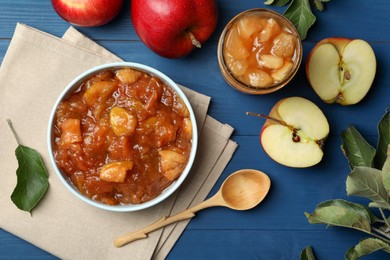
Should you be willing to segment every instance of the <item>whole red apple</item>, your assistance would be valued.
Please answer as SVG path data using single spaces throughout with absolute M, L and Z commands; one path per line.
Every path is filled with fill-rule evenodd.
M 54 9 L 60 17 L 72 24 L 78 26 L 90 27 L 103 25 L 107 23 L 117 16 L 120 10 L 124 0 L 51 0 L 52 5 Z
M 136 32 L 142 41 L 154 52 L 164 57 L 171 58 L 177 58 L 185 56 L 189 53 L 196 47 L 200 48 L 202 44 L 209 38 L 215 29 L 218 18 L 218 8 L 215 0 L 131 0 L 131 15 L 133 24 Z

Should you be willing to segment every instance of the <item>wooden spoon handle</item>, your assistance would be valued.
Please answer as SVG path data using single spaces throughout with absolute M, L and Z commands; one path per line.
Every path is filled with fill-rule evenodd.
M 158 229 L 173 223 L 179 221 L 187 219 L 194 217 L 196 212 L 205 208 L 216 206 L 220 206 L 224 205 L 221 197 L 218 192 L 216 195 L 205 201 L 195 206 L 173 216 L 169 217 L 164 217 L 157 221 L 149 225 L 144 228 L 134 232 L 131 232 L 119 237 L 113 242 L 116 247 L 120 247 L 129 243 L 141 239 L 149 237 L 147 234 Z
M 147 238 L 148 236 L 147 234 L 158 229 L 178 221 L 189 219 L 195 216 L 195 215 L 190 209 L 187 210 L 182 212 L 178 214 L 171 217 L 164 217 L 157 221 L 142 229 L 138 230 L 137 231 L 128 233 L 122 236 L 117 238 L 114 242 L 115 247 L 120 247 L 129 243 L 140 239 Z

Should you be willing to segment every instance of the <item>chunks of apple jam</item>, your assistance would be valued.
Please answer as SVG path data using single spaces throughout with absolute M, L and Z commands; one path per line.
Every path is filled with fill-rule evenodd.
M 264 18 L 254 14 L 249 14 L 239 19 L 236 23 L 232 25 L 226 35 L 223 50 L 223 54 L 225 63 L 234 77 L 243 83 L 250 86 L 260 88 L 264 88 L 282 81 L 288 74 L 291 70 L 295 56 L 296 39 L 288 29 L 282 26 L 282 24 L 273 18 Z
M 57 165 L 65 173 L 78 189 L 82 193 L 95 200 L 107 204 L 139 204 L 150 200 L 156 197 L 167 187 L 181 175 L 188 161 L 192 143 L 192 125 L 188 109 L 180 96 L 158 78 L 141 71 L 128 68 L 124 68 L 114 71 L 106 70 L 82 82 L 78 88 L 59 104 L 56 111 L 56 122 L 53 130 L 55 139 L 54 154 Z

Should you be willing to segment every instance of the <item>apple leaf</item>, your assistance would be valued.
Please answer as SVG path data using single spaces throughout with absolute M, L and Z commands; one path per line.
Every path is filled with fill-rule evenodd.
M 314 6 L 318 9 L 316 10 L 323 11 L 324 9 L 324 5 L 322 1 L 320 0 L 313 0 Z
M 308 220 L 312 224 L 325 224 L 335 226 L 345 227 L 359 230 L 367 233 L 371 233 L 371 219 L 369 214 L 366 208 L 358 204 L 346 201 L 346 200 L 337 199 L 335 200 L 331 200 L 320 203 L 315 209 L 314 213 L 310 214 L 306 212 L 304 213 Z
M 382 209 L 390 210 L 390 146 L 389 142 L 390 132 L 390 123 L 389 112 L 387 111 L 378 125 L 378 152 L 370 145 L 366 141 L 355 128 L 351 126 L 341 134 L 343 142 L 341 148 L 348 160 L 352 171 L 347 177 L 346 186 L 347 194 L 350 195 L 364 197 L 370 199 L 369 207 L 378 207 L 382 218 L 380 219 L 366 206 L 342 200 L 336 200 L 326 201 L 318 205 L 313 214 L 304 213 L 310 223 L 315 224 L 320 223 L 351 228 L 366 232 L 378 238 L 369 238 L 361 241 L 354 247 L 348 248 L 345 258 L 348 260 L 353 260 L 369 254 L 378 250 L 383 250 L 390 254 L 390 217 L 386 216 Z M 372 228 L 373 233 L 371 233 L 371 224 Z
M 287 9 L 284 14 L 288 20 L 289 19 L 297 29 L 299 33 L 302 41 L 304 40 L 310 27 L 314 24 L 316 20 L 316 16 L 312 12 L 309 0 L 268 0 L 263 3 L 266 5 L 283 6 L 290 2 L 290 3 Z M 315 6 L 317 10 L 322 11 L 324 10 L 324 3 L 331 1 L 329 0 L 310 0 L 313 6 Z
M 301 252 L 300 256 L 300 260 L 316 260 L 316 258 L 314 254 L 313 250 L 311 246 L 308 246 L 304 248 Z
M 369 215 L 371 222 L 371 224 L 377 223 L 383 221 L 377 217 L 369 208 L 370 207 L 364 206 L 366 205 L 359 204 L 359 206 L 363 207 L 367 212 Z
M 369 204 L 370 207 L 377 207 L 381 208 L 390 209 L 389 197 L 385 188 L 382 182 L 382 171 L 372 168 L 363 166 L 359 166 L 354 168 L 352 172 L 348 175 L 346 183 L 348 195 L 358 196 L 368 198 L 374 202 Z
M 385 189 L 386 189 L 388 196 L 390 196 L 390 145 L 389 143 L 387 152 L 388 156 L 387 159 L 384 164 L 382 170 L 382 181 Z
M 19 145 L 16 149 L 15 153 L 18 163 L 18 167 L 16 171 L 17 179 L 17 184 L 11 196 L 11 200 L 19 209 L 30 212 L 38 203 L 44 195 L 48 188 L 49 184 L 47 171 L 40 155 L 37 151 L 27 146 L 21 145 L 10 120 L 7 121 Z
M 356 129 L 355 127 L 351 125 L 346 130 L 341 133 L 342 141 L 341 149 L 348 160 L 351 169 L 357 166 L 364 166 L 371 167 L 375 156 L 375 148 L 370 145 L 361 135 Z
M 387 252 L 390 252 L 390 245 L 383 241 L 383 240 L 375 238 L 368 238 L 361 241 L 354 247 L 349 248 L 346 253 L 345 259 L 350 260 L 354 260 L 358 259 L 363 256 L 374 252 L 378 250 L 383 250 Z
M 378 140 L 377 151 L 375 157 L 375 168 L 380 169 L 382 169 L 384 163 L 385 163 L 387 156 L 387 152 L 388 146 L 390 143 L 390 115 L 388 111 L 387 110 L 384 116 L 383 116 L 378 125 Z
M 269 5 L 279 6 L 283 6 L 287 4 L 290 0 L 267 0 L 269 1 L 265 1 L 264 4 Z
M 317 8 L 317 10 L 321 11 L 322 12 L 325 8 L 324 3 L 330 2 L 332 0 L 312 0 L 313 5 Z
M 290 4 L 284 14 L 294 25 L 299 33 L 302 40 L 304 40 L 310 27 L 313 25 L 316 20 L 316 16 L 312 13 L 310 5 L 309 0 L 295 0 L 290 3 Z
M 14 203 L 19 209 L 24 210 L 30 212 L 38 203 L 45 193 L 49 185 L 47 175 L 47 171 L 43 164 L 41 157 L 37 151 L 27 146 L 19 145 L 15 152 L 18 162 L 19 166 L 16 172 L 17 176 L 17 184 L 11 196 L 11 198 Z

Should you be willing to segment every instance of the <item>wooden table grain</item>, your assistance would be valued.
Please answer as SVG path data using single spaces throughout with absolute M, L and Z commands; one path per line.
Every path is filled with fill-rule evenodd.
M 272 187 L 268 196 L 260 206 L 246 212 L 238 212 L 223 208 L 213 208 L 200 212 L 190 223 L 170 253 L 167 259 L 298 259 L 302 249 L 309 245 L 313 246 L 318 259 L 343 259 L 346 250 L 367 236 L 357 231 L 338 228 L 327 228 L 323 225 L 309 225 L 303 212 L 312 212 L 317 204 L 323 201 L 336 198 L 349 199 L 355 202 L 368 203 L 363 199 L 352 197 L 348 198 L 345 189 L 345 180 L 350 168 L 340 149 L 341 140 L 340 133 L 352 123 L 375 147 L 377 138 L 377 123 L 390 105 L 390 74 L 390 45 L 390 0 L 371 1 L 363 0 L 334 0 L 326 4 L 326 9 L 321 13 L 314 11 L 318 19 L 309 32 L 307 39 L 303 41 L 304 55 L 301 68 L 291 83 L 276 93 L 260 96 L 248 95 L 238 92 L 227 85 L 219 71 L 216 53 L 219 36 L 227 22 L 240 12 L 251 8 L 266 7 L 261 0 L 219 0 L 219 20 L 217 29 L 209 40 L 202 48 L 181 59 L 173 60 L 160 57 L 149 50 L 138 38 L 131 24 L 128 0 L 117 18 L 106 26 L 95 28 L 76 28 L 83 33 L 127 61 L 140 62 L 160 70 L 175 81 L 212 97 L 209 114 L 218 120 L 233 126 L 235 130 L 232 138 L 240 146 L 210 195 L 216 192 L 223 181 L 230 173 L 243 168 L 254 168 L 266 172 L 272 180 Z M 316 103 L 323 111 L 330 123 L 331 131 L 325 147 L 325 155 L 321 164 L 305 169 L 288 168 L 272 161 L 264 152 L 259 142 L 259 133 L 264 120 L 246 116 L 245 111 L 267 113 L 279 99 L 290 96 L 302 96 Z M 378 65 L 374 85 L 363 101 L 353 106 L 328 105 L 321 101 L 308 84 L 305 75 L 304 67 L 308 54 L 316 42 L 327 37 L 361 38 L 369 42 L 375 51 Z M 70 25 L 53 11 L 50 1 L 34 0 L 0 0 L 0 61 L 2 61 L 10 42 L 16 23 L 20 22 L 60 37 Z M 0 259 L 54 259 L 54 256 L 15 236 L 0 228 Z M 377 252 L 364 259 L 389 259 L 389 254 Z M 282 13 L 286 7 L 270 8 Z M 11 194 L 0 194 L 5 197 Z

